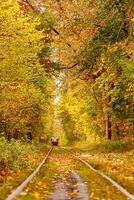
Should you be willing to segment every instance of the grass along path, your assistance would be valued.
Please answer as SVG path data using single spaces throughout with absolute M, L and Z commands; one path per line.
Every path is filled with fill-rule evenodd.
M 125 200 L 126 198 L 108 182 L 98 175 L 97 175 L 81 163 L 73 158 L 73 154 L 72 152 L 67 150 L 63 151 L 58 148 L 53 151 L 51 158 L 48 161 L 46 165 L 42 168 L 40 172 L 31 182 L 25 189 L 17 199 L 18 200 L 39 200 L 41 199 L 46 200 L 50 199 L 55 200 L 59 200 L 61 199 L 57 197 L 57 199 L 54 195 L 56 190 L 59 186 L 57 188 L 57 183 L 62 183 L 65 187 L 66 189 L 64 191 L 68 197 L 65 199 L 68 199 L 77 200 L 79 195 L 79 190 L 78 189 L 81 183 L 75 181 L 75 182 L 71 181 L 70 179 L 72 171 L 81 179 L 84 184 L 89 195 L 91 200 L 111 200 L 109 199 L 114 200 L 116 199 L 121 200 Z M 85 200 L 83 199 L 81 198 L 81 200 Z
M 30 165 L 31 166 L 26 167 L 25 165 L 17 168 L 17 169 L 8 170 L 6 169 L 1 170 L 1 173 L 3 173 L 1 177 L 2 181 L 0 184 L 0 200 L 2 200 L 6 199 L 7 196 L 23 182 L 34 170 L 39 164 L 47 153 L 48 152 L 48 148 L 44 147 L 40 147 L 36 149 L 35 152 L 32 153 L 35 154 L 31 156 L 29 155 L 25 158 L 28 159 L 29 159 Z
M 81 155 L 82 159 L 83 159 L 91 164 L 92 166 L 101 171 L 112 178 L 125 188 L 132 194 L 134 195 L 134 150 L 130 150 L 132 151 L 125 152 L 103 153 L 91 151 L 86 151 L 81 153 Z

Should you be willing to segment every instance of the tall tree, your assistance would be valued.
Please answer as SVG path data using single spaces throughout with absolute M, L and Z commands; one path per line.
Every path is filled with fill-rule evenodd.
M 41 29 L 40 30 L 36 28 L 40 25 L 40 18 L 36 15 L 30 15 L 22 10 L 21 11 L 20 6 L 16 1 L 14 2 L 8 0 L 0 3 L 1 20 L 0 27 L 0 92 L 1 90 L 0 117 L 1 129 L 9 139 L 13 137 L 18 138 L 23 137 L 32 139 L 33 138 L 40 137 L 43 131 L 42 130 L 44 126 L 44 115 L 50 105 L 47 101 L 52 101 L 50 98 L 53 87 L 53 85 L 51 90 L 48 86 L 52 85 L 48 79 L 44 70 L 44 66 L 40 64 L 39 59 L 39 55 L 43 48 L 47 37 Z

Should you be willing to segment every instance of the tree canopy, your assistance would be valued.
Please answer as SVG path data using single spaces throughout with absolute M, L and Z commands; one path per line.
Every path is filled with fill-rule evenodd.
M 46 141 L 52 135 L 57 118 L 58 118 L 61 124 L 62 134 L 65 134 L 68 142 L 83 141 L 91 140 L 92 137 L 97 138 L 101 138 L 105 137 L 108 139 L 121 137 L 124 135 L 131 135 L 134 121 L 133 114 L 133 104 L 134 100 L 133 91 L 134 50 L 133 52 L 134 38 L 134 5 L 133 0 L 123 0 L 91 1 L 93 0 L 43 1 L 25 0 L 15 1 L 6 0 L 0 2 L 0 10 L 1 14 L 0 19 L 0 89 L 1 93 L 0 114 L 0 130 L 8 139 L 12 137 L 37 138 L 44 137 Z M 54 104 L 54 98 L 59 98 L 58 104 Z M 61 85 L 57 87 L 56 82 L 60 79 Z

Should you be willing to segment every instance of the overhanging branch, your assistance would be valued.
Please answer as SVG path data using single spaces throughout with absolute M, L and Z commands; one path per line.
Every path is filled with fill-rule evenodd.
M 39 13 L 39 12 L 38 8 L 37 10 L 36 7 L 33 6 L 28 0 L 24 0 L 25 4 L 26 2 L 30 8 L 35 12 Z M 60 35 L 59 31 L 55 28 L 49 24 L 52 30 L 55 34 Z M 76 51 L 72 46 L 71 44 L 67 42 L 66 45 L 71 48 L 75 53 Z M 46 20 L 48 23 L 50 22 L 46 19 Z M 72 67 L 71 66 L 71 68 L 72 68 Z
M 59 67 L 58 70 L 69 69 L 71 69 L 77 66 L 79 64 L 77 63 L 73 64 L 72 66 L 68 67 L 64 66 L 66 67 Z

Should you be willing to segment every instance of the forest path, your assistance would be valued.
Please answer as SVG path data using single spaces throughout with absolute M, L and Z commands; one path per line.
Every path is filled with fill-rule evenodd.
M 86 183 L 84 183 L 82 179 L 76 172 L 72 171 L 67 178 L 66 178 L 62 180 L 58 180 L 55 186 L 56 190 L 54 192 L 50 197 L 50 199 L 55 200 L 65 200 L 69 199 L 76 200 L 87 200 L 89 199 L 89 195 L 87 191 L 87 187 Z
M 48 200 L 70 200 L 68 199 L 77 200 L 89 200 L 87 199 L 96 200 L 113 200 L 117 199 L 122 200 L 128 199 L 122 195 L 117 189 L 108 182 L 88 168 L 80 162 L 74 158 L 74 155 L 78 155 L 80 153 L 76 151 L 78 150 L 72 151 L 67 149 L 55 148 L 51 156 L 46 164 L 37 175 L 27 186 L 17 199 L 18 200 L 41 200 L 39 199 Z

